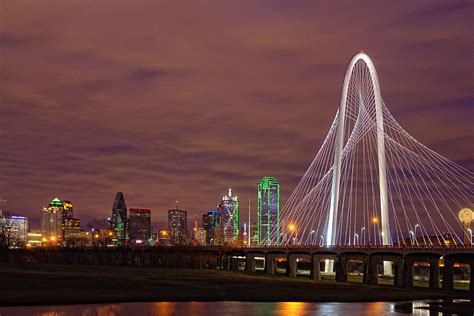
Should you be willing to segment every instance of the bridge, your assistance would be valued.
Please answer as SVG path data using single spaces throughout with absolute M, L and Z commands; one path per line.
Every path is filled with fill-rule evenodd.
M 254 272 L 257 260 L 263 262 L 264 271 L 269 274 L 275 274 L 276 260 L 286 261 L 286 274 L 293 277 L 298 274 L 298 262 L 310 263 L 311 278 L 319 279 L 322 273 L 329 274 L 335 272 L 337 281 L 347 281 L 347 267 L 349 262 L 356 261 L 363 264 L 363 283 L 377 284 L 379 276 L 393 276 L 395 286 L 413 286 L 413 264 L 423 263 L 430 266 L 430 288 L 440 288 L 440 259 L 443 263 L 443 288 L 452 289 L 454 264 L 467 264 L 474 270 L 474 253 L 472 231 L 469 223 L 474 219 L 472 211 L 474 191 L 474 174 L 425 146 L 403 129 L 390 112 L 382 97 L 378 76 L 373 62 L 367 54 L 360 52 L 351 58 L 344 78 L 340 105 L 326 137 L 312 162 L 282 209 L 280 230 L 274 227 L 268 239 L 262 242 L 267 247 L 237 248 L 226 259 L 228 269 L 245 266 L 245 271 Z M 474 290 L 473 271 L 470 275 L 470 290 Z
M 251 273 L 257 272 L 257 262 L 261 263 L 259 271 L 271 275 L 277 274 L 277 262 L 283 263 L 285 274 L 290 277 L 297 277 L 300 272 L 299 266 L 304 261 L 309 267 L 311 279 L 320 280 L 323 274 L 332 274 L 322 268 L 330 259 L 334 264 L 335 281 L 340 282 L 347 282 L 349 274 L 349 264 L 356 262 L 363 265 L 362 273 L 364 284 L 379 284 L 380 277 L 385 277 L 384 268 L 387 262 L 393 266 L 393 285 L 401 287 L 413 287 L 414 273 L 414 265 L 429 265 L 429 288 L 436 289 L 453 290 L 454 266 L 461 263 L 470 267 L 470 291 L 474 293 L 474 247 L 464 246 L 443 247 L 439 246 L 375 246 L 360 245 L 355 246 L 313 247 L 309 246 L 283 247 L 252 247 L 221 249 L 214 247 L 200 248 L 208 253 L 200 257 L 201 267 L 216 268 L 232 270 L 244 270 Z
M 429 245 L 471 245 L 473 241 L 470 227 L 458 219 L 458 211 L 464 208 L 472 208 L 474 192 L 474 174 L 421 144 L 399 125 L 382 99 L 378 77 L 374 64 L 368 55 L 362 52 L 355 55 L 349 63 L 344 79 L 340 106 L 319 151 L 282 209 L 281 230 L 274 228 L 270 237 L 265 241 L 265 245 L 353 245 L 362 244 L 385 245 L 401 244 L 408 245 L 420 244 Z M 435 238 L 423 238 L 423 242 L 418 242 L 418 236 L 431 236 Z M 472 221 L 472 213 L 468 221 Z

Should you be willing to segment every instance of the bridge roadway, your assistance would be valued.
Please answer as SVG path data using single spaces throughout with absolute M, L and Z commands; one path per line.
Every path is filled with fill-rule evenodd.
M 413 287 L 413 267 L 415 263 L 428 263 L 430 268 L 429 279 L 429 288 L 438 289 L 442 286 L 443 290 L 453 290 L 454 265 L 458 263 L 470 265 L 470 291 L 474 293 L 474 247 L 464 246 L 449 247 L 431 246 L 411 246 L 407 247 L 387 246 L 362 246 L 312 247 L 305 246 L 285 247 L 248 247 L 226 248 L 220 251 L 219 266 L 225 269 L 237 270 L 241 266 L 245 266 L 246 272 L 256 272 L 256 260 L 264 260 L 264 271 L 268 274 L 276 274 L 276 260 L 287 262 L 287 276 L 296 277 L 298 272 L 298 261 L 310 262 L 310 278 L 317 280 L 321 280 L 321 261 L 326 260 L 334 260 L 336 282 L 348 282 L 348 264 L 352 261 L 357 261 L 363 264 L 363 283 L 372 284 L 379 284 L 379 266 L 385 261 L 393 262 L 394 270 L 394 286 Z M 442 266 L 442 283 L 440 279 L 440 258 L 444 262 Z M 215 247 L 203 247 L 211 250 Z

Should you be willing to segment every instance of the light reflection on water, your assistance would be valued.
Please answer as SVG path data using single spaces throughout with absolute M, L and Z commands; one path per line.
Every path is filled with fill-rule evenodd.
M 15 307 L 0 307 L 0 316 L 19 315 L 50 316 L 111 316 L 134 315 L 154 315 L 167 316 L 194 315 L 198 316 L 227 315 L 274 315 L 278 316 L 309 315 L 348 315 L 352 316 L 363 315 L 408 315 L 400 311 L 395 311 L 395 303 L 385 302 L 357 303 L 315 303 L 293 302 L 240 302 L 229 301 L 225 302 L 157 302 L 135 303 L 105 304 L 67 305 Z M 437 315 L 437 313 L 430 314 L 429 311 L 413 308 L 413 315 Z M 419 307 L 426 304 L 417 300 L 412 306 Z

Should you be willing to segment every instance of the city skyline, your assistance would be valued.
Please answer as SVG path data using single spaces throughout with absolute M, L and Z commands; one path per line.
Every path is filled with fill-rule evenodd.
M 30 13 L 45 24 L 39 30 L 26 12 L 21 19 L 13 4 L 0 37 L 2 45 L 2 114 L 0 118 L 2 137 L 0 197 L 9 200 L 0 208 L 29 217 L 33 226 L 40 221 L 40 211 L 55 196 L 73 201 L 76 213 L 85 225 L 90 219 L 108 217 L 115 192 L 124 191 L 129 206 L 152 208 L 154 223 L 166 223 L 167 210 L 178 200 L 191 218 L 215 207 L 224 189 L 231 187 L 243 202 L 252 197 L 252 213 L 255 220 L 257 199 L 254 187 L 263 175 L 274 175 L 282 185 L 282 206 L 320 146 L 339 103 L 340 86 L 348 57 L 361 48 L 371 55 L 379 71 L 381 85 L 391 110 L 403 126 L 424 144 L 468 169 L 473 171 L 472 130 L 470 123 L 474 113 L 470 86 L 473 70 L 468 30 L 469 14 L 465 4 L 457 2 L 406 7 L 389 4 L 378 6 L 379 16 L 368 16 L 358 7 L 345 10 L 350 17 L 364 16 L 365 25 L 351 25 L 353 36 L 342 43 L 340 34 L 349 31 L 347 26 L 332 27 L 346 17 L 343 13 L 333 17 L 322 7 L 317 11 L 308 3 L 289 8 L 269 5 L 265 10 L 256 4 L 242 9 L 246 14 L 248 23 L 243 23 L 225 7 L 216 6 L 208 12 L 196 10 L 207 17 L 206 23 L 198 23 L 193 12 L 182 12 L 192 23 L 183 30 L 176 19 L 163 20 L 161 31 L 153 29 L 156 14 L 168 14 L 174 10 L 166 7 L 161 13 L 151 7 L 140 6 L 140 25 L 148 27 L 142 38 L 135 37 L 134 23 L 128 23 L 119 40 L 107 35 L 112 30 L 103 25 L 98 29 L 93 28 L 108 15 L 101 5 L 88 26 L 73 18 L 73 12 L 81 17 L 88 11 L 73 4 L 58 5 L 56 16 L 49 17 L 47 11 L 32 4 Z M 223 44 L 212 31 L 221 19 L 222 12 L 233 23 L 216 35 L 229 36 L 232 40 Z M 117 7 L 114 19 L 127 16 L 130 9 Z M 128 40 L 139 49 L 122 51 Z M 44 62 L 55 59 L 57 66 L 46 67 Z M 195 59 L 190 58 L 187 47 L 193 47 Z M 331 29 L 333 33 L 322 34 L 321 29 Z M 246 214 L 246 203 L 242 202 L 242 213 Z M 285 18 L 286 24 L 279 24 L 278 18 Z M 258 33 L 252 33 L 252 26 L 258 26 Z M 132 14 L 129 19 L 137 21 L 138 17 Z M 394 28 L 402 19 L 403 27 Z M 144 8 L 155 13 L 149 16 Z

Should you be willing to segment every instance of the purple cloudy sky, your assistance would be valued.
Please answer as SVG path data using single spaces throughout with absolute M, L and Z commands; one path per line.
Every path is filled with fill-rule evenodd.
M 152 207 L 154 223 L 159 227 L 176 200 L 194 216 L 214 207 L 230 186 L 239 197 L 245 210 L 249 196 L 255 202 L 257 182 L 264 175 L 275 175 L 282 184 L 283 198 L 287 197 L 318 150 L 337 109 L 346 65 L 355 52 L 363 48 L 374 60 L 379 74 L 383 98 L 401 125 L 418 140 L 470 170 L 474 170 L 473 127 L 474 108 L 473 81 L 473 1 L 291 1 L 18 1 L 6 0 L 0 11 L 0 196 L 7 199 L 4 209 L 31 217 L 32 225 L 37 227 L 41 208 L 56 196 L 74 201 L 76 215 L 82 219 L 84 228 L 91 218 L 109 216 L 115 193 L 123 190 L 128 206 Z

